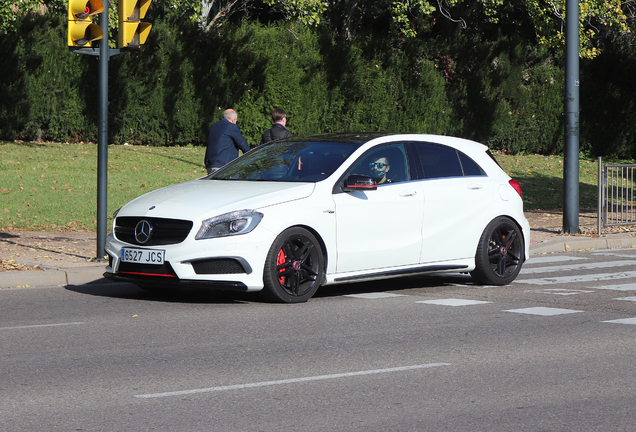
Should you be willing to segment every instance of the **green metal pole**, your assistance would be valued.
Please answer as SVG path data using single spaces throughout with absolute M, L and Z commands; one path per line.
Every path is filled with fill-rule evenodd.
M 99 88 L 98 101 L 99 105 L 98 114 L 98 153 L 97 176 L 97 247 L 96 256 L 98 260 L 103 260 L 105 255 L 105 248 L 107 232 L 107 186 L 108 182 L 107 178 L 108 156 L 108 68 L 109 54 L 108 37 L 109 33 L 108 28 L 108 11 L 109 9 L 108 0 L 103 0 L 104 10 L 100 15 L 100 25 L 104 36 L 100 43 L 99 60 L 99 72 L 98 76 Z
M 570 234 L 579 233 L 579 106 L 579 5 L 578 0 L 566 0 L 565 51 L 566 56 L 565 75 L 565 137 L 564 160 L 564 190 L 563 233 Z

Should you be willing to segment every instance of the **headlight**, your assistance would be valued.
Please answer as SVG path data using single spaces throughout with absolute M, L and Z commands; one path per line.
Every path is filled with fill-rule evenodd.
M 251 232 L 259 223 L 263 217 L 262 213 L 251 210 L 240 210 L 211 218 L 203 221 L 201 227 L 196 236 L 195 240 L 245 234 Z

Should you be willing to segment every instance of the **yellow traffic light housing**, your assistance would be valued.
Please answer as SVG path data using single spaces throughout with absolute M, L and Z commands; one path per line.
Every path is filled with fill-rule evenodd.
M 118 48 L 136 48 L 145 43 L 150 32 L 152 24 L 141 22 L 150 6 L 151 0 L 119 0 L 118 6 L 119 18 L 118 41 Z
M 68 25 L 67 42 L 69 47 L 92 47 L 91 41 L 103 39 L 103 32 L 100 26 L 92 23 L 92 16 L 104 12 L 104 6 L 102 0 L 68 0 Z

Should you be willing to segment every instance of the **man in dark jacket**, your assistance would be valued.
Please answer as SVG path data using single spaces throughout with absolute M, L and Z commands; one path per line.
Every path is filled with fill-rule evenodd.
M 221 167 L 238 157 L 238 148 L 245 153 L 250 150 L 248 145 L 241 133 L 237 123 L 237 114 L 235 110 L 231 109 L 224 110 L 223 118 L 212 125 L 211 126 L 208 133 L 207 146 L 205 157 L 205 164 L 208 174 L 213 173 Z
M 267 130 L 263 135 L 260 144 L 264 144 L 268 142 L 289 137 L 293 134 L 286 128 L 286 113 L 281 109 L 274 109 L 271 114 L 274 124 L 271 129 Z

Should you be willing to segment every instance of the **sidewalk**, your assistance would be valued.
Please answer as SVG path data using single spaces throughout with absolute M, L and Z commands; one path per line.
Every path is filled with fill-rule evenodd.
M 71 286 L 84 285 L 94 283 L 112 283 L 103 277 L 105 263 L 94 263 L 83 267 L 59 268 L 51 268 L 35 270 L 11 271 L 0 272 L 0 289 L 15 288 L 28 288 L 42 286 Z
M 0 231 L 0 289 L 37 287 L 42 286 L 67 286 L 91 284 L 114 283 L 103 277 L 106 263 L 97 261 L 94 257 L 96 253 L 96 234 L 89 232 L 38 232 Z M 526 212 L 531 228 L 530 260 L 537 255 L 581 250 L 627 248 L 636 247 L 636 226 L 617 228 L 600 236 L 596 235 L 595 214 L 582 213 L 580 225 L 582 235 L 559 235 L 562 224 L 562 214 L 556 211 L 549 212 Z

